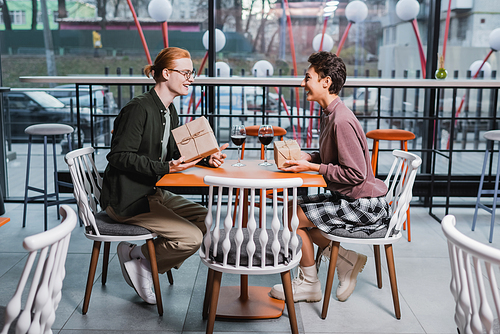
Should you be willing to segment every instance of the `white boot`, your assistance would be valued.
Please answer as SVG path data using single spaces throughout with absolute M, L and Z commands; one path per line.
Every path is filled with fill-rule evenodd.
M 367 256 L 355 252 L 351 250 L 347 250 L 340 246 L 339 251 L 339 255 L 337 261 L 337 271 L 339 282 L 336 293 L 336 295 L 339 301 L 343 301 L 347 300 L 354 290 L 357 282 L 357 276 L 363 269 L 367 261 Z
M 317 276 L 316 266 L 315 265 L 308 267 L 298 267 L 298 276 L 292 282 L 292 287 L 294 302 L 304 301 L 309 302 L 319 302 L 322 298 L 321 285 L 319 280 Z M 276 284 L 270 292 L 271 296 L 277 299 L 285 300 L 284 290 L 282 284 Z
M 345 301 L 354 291 L 357 281 L 357 276 L 363 269 L 366 263 L 367 259 L 365 255 L 357 253 L 351 250 L 347 250 L 340 246 L 336 265 L 339 282 L 336 293 L 336 295 L 339 301 Z M 329 261 L 331 252 L 332 241 L 328 246 L 324 248 L 316 264 L 318 272 L 322 257 Z

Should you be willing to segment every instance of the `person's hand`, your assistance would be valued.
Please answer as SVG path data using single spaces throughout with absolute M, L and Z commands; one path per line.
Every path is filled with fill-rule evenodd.
M 288 172 L 295 172 L 314 171 L 319 171 L 319 165 L 317 164 L 311 163 L 308 161 L 304 159 L 300 160 L 289 160 L 285 161 L 285 166 L 281 167 L 280 170 Z
M 221 151 L 225 150 L 229 145 L 229 143 L 226 143 L 220 147 L 219 151 L 211 155 L 208 161 L 209 166 L 214 167 L 219 167 L 224 163 L 224 159 L 228 156 L 226 154 Z
M 310 154 L 303 151 L 300 152 L 301 157 L 300 160 L 312 161 L 311 160 L 311 156 Z
M 173 173 L 185 170 L 192 167 L 198 163 L 201 159 L 196 159 L 192 161 L 186 163 L 185 160 L 184 156 L 181 156 L 179 159 L 170 161 L 169 164 L 169 173 Z

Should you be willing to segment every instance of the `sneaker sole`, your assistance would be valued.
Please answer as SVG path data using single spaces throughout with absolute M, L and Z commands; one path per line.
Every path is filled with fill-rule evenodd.
M 337 294 L 337 296 L 338 300 L 342 302 L 347 300 L 353 292 L 356 286 L 357 280 L 357 275 L 362 272 L 367 261 L 367 256 L 366 256 L 362 254 L 358 254 L 358 258 L 351 273 L 350 278 L 350 283 L 346 291 L 341 294 Z
M 297 300 L 295 294 L 294 296 L 294 303 L 300 302 L 304 302 L 311 303 L 318 302 L 322 300 L 322 292 L 320 291 L 318 295 L 317 295 L 312 298 L 298 298 Z M 282 294 L 279 292 L 275 293 L 273 289 L 269 293 L 271 297 L 280 300 L 285 300 L 284 295 L 280 295 Z

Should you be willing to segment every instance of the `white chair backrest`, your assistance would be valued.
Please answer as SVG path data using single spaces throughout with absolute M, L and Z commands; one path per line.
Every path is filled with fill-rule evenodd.
M 450 289 L 456 302 L 455 313 L 455 321 L 460 333 L 483 333 L 483 328 L 487 334 L 493 333 L 492 329 L 494 318 L 500 319 L 500 297 L 494 270 L 500 267 L 500 250 L 481 243 L 466 236 L 455 228 L 456 220 L 454 216 L 448 215 L 442 219 L 441 227 L 448 241 L 449 255 L 451 267 L 451 276 Z M 493 314 L 489 300 L 492 299 L 495 310 Z
M 94 215 L 100 211 L 99 201 L 103 180 L 98 171 L 93 158 L 94 148 L 90 147 L 86 147 L 69 152 L 65 157 L 65 160 L 68 165 L 74 189 L 74 196 L 78 205 L 80 217 L 86 227 L 87 232 L 95 231 L 95 235 L 100 235 L 98 228 L 96 224 Z
M 222 245 L 223 259 L 220 266 L 245 270 L 255 268 L 253 264 L 255 259 L 260 264 L 260 268 L 271 267 L 278 267 L 278 259 L 280 250 L 284 251 L 284 256 L 294 262 L 299 262 L 301 254 L 298 237 L 296 231 L 298 226 L 297 205 L 297 187 L 301 186 L 303 182 L 301 178 L 280 179 L 242 179 L 211 176 L 205 176 L 204 181 L 209 187 L 208 213 L 205 222 L 208 232 L 200 249 L 200 256 L 207 261 L 210 259 L 210 249 L 212 245 L 212 256 L 216 258 L 218 245 Z M 262 188 L 264 195 L 266 189 L 273 189 L 273 210 L 272 219 L 270 228 L 273 232 L 269 234 L 265 227 L 257 232 L 257 221 L 259 216 L 255 209 L 255 197 Z M 244 193 L 244 189 L 249 190 L 250 198 L 248 217 L 243 217 L 244 207 L 244 201 L 240 199 L 236 222 L 233 222 L 233 205 L 235 198 L 232 192 L 240 188 L 240 196 Z M 293 198 L 291 230 L 288 226 L 288 206 L 283 204 L 289 201 L 288 191 L 292 188 Z M 231 248 L 236 251 L 235 264 L 228 264 L 228 258 Z M 244 234 L 243 230 L 245 219 L 248 236 L 248 242 L 245 249 L 243 245 Z M 283 189 L 284 203 L 277 200 L 277 189 Z M 240 255 L 245 253 L 249 262 L 245 265 L 240 263 Z M 266 255 L 265 251 L 258 252 L 259 248 L 264 251 L 270 244 L 271 254 Z M 266 227 L 266 215 L 263 215 L 263 221 L 261 226 Z M 234 228 L 234 239 L 231 239 L 230 232 Z M 258 237 L 258 246 L 254 240 L 254 236 Z M 264 201 L 262 210 L 266 211 L 266 205 Z M 282 228 L 281 238 L 277 235 Z M 255 235 L 256 231 L 259 235 Z
M 388 186 L 388 191 L 385 198 L 390 205 L 392 216 L 389 224 L 387 233 L 385 237 L 387 238 L 390 236 L 395 237 L 400 234 L 402 225 L 406 220 L 407 211 L 412 197 L 412 190 L 417 171 L 422 162 L 420 157 L 411 153 L 399 150 L 394 150 L 393 154 L 395 158 L 388 174 L 384 182 Z M 392 234 L 392 230 L 399 231 L 395 234 Z
M 63 218 L 61 224 L 51 229 L 24 239 L 23 247 L 30 252 L 16 290 L 6 308 L 5 321 L 1 334 L 6 334 L 13 322 L 19 314 L 16 327 L 16 333 L 52 333 L 51 327 L 55 319 L 55 313 L 62 295 L 61 291 L 65 274 L 65 264 L 71 233 L 76 225 L 77 219 L 75 212 L 67 205 L 60 206 L 60 212 Z M 32 280 L 24 308 L 21 313 L 22 297 L 25 286 L 31 276 Z M 33 267 L 35 271 L 30 275 Z

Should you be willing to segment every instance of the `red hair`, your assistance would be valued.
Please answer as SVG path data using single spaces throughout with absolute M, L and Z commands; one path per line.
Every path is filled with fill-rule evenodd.
M 187 50 L 176 47 L 169 47 L 164 49 L 157 55 L 155 59 L 154 64 L 145 66 L 144 72 L 148 78 L 151 73 L 156 82 L 161 81 L 163 69 L 175 67 L 174 66 L 173 62 L 178 59 L 187 58 L 191 58 L 190 54 Z

